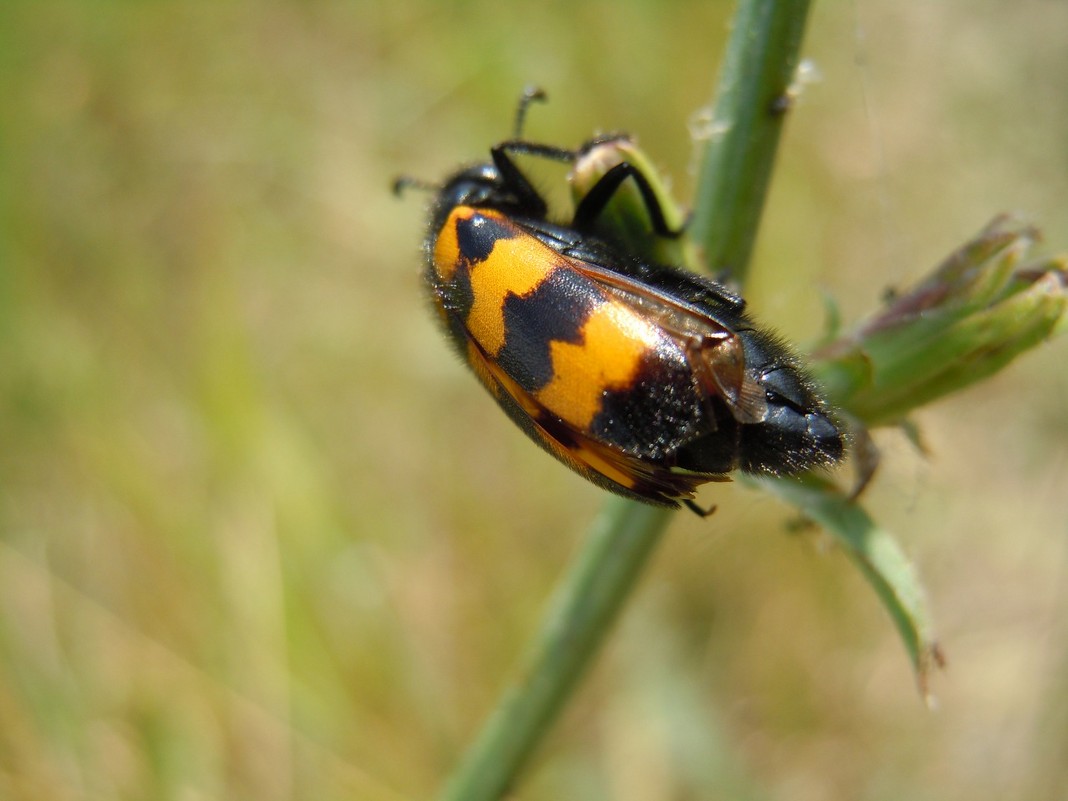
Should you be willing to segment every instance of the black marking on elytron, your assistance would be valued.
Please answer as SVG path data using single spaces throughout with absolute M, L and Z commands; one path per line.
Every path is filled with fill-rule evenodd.
M 628 454 L 655 460 L 663 459 L 684 443 L 699 435 L 702 427 L 709 427 L 702 400 L 683 350 L 674 343 L 665 340 L 657 348 L 646 353 L 634 378 L 627 387 L 603 392 L 601 410 L 590 424 L 590 435 L 595 439 L 618 448 Z
M 445 325 L 448 336 L 450 340 L 462 359 L 466 360 L 470 357 L 468 352 L 470 337 L 464 319 L 450 313 L 446 318 Z
M 461 321 L 466 321 L 474 302 L 474 295 L 471 282 L 471 277 L 467 262 L 462 259 L 454 265 L 451 278 L 443 283 L 434 265 L 430 266 L 428 273 L 429 281 L 432 291 L 443 308 L 449 315 Z
M 460 257 L 470 263 L 479 263 L 489 258 L 497 242 L 502 239 L 512 239 L 520 233 L 513 227 L 485 215 L 473 214 L 470 218 L 458 217 L 456 221 L 457 241 Z
M 548 384 L 554 375 L 550 347 L 553 342 L 582 343 L 584 336 L 582 329 L 594 309 L 605 301 L 604 293 L 591 282 L 569 269 L 561 267 L 552 270 L 532 291 L 523 296 L 509 294 L 503 305 L 505 343 L 495 358 L 505 372 L 527 392 L 534 392 Z

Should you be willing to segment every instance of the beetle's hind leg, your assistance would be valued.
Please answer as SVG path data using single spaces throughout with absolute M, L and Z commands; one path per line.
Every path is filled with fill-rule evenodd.
M 718 506 L 712 505 L 706 509 L 699 506 L 696 502 L 691 499 L 683 499 L 682 503 L 700 518 L 706 518 L 712 515 L 716 510 Z

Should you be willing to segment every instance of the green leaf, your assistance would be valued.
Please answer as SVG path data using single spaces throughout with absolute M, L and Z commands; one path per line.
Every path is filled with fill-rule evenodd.
M 927 277 L 856 329 L 819 350 L 811 365 L 833 402 L 868 427 L 895 424 L 917 408 L 987 378 L 1059 330 L 1068 302 L 1064 264 L 1060 259 L 1048 259 L 1017 268 L 1037 234 L 1029 227 L 1008 228 L 1007 218 L 999 218 L 942 263 Z
M 919 688 L 929 703 L 928 679 L 931 668 L 942 664 L 943 658 L 933 634 L 933 626 L 925 593 L 916 570 L 892 534 L 876 524 L 863 508 L 828 480 L 817 476 L 808 476 L 800 480 L 767 478 L 747 480 L 795 507 L 807 518 L 817 522 L 833 535 L 846 554 L 850 557 L 873 588 L 891 617 L 901 636 L 915 669 Z

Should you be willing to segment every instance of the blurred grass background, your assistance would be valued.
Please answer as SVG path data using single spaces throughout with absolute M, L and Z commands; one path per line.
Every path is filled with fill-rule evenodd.
M 530 115 L 532 138 L 575 145 L 596 130 L 632 130 L 689 197 L 692 151 L 686 123 L 709 98 L 732 4 L 681 2 L 507 4 L 486 2 L 186 4 L 8 1 L 0 7 L 0 791 L 2 799 L 416 799 L 430 796 L 488 710 L 602 495 L 526 442 L 484 395 L 437 335 L 419 287 L 422 199 L 390 197 L 389 181 L 400 172 L 436 179 L 508 134 L 519 87 L 537 81 L 552 97 Z M 1068 486 L 1065 342 L 1053 342 L 991 381 L 919 416 L 932 454 L 924 460 L 891 431 L 880 436 L 886 459 L 866 502 L 879 520 L 900 533 L 925 577 L 951 666 L 933 682 L 941 710 L 924 710 L 898 638 L 867 586 L 816 532 L 787 533 L 785 512 L 736 487 L 713 487 L 702 499 L 720 506 L 707 522 L 682 514 L 616 636 L 519 791 L 521 799 L 1068 798 L 1068 597 L 1065 593 Z M 1019 210 L 1044 228 L 1050 249 L 1068 248 L 1068 6 L 1053 2 L 858 3 L 817 3 L 806 50 L 817 71 L 789 125 L 748 293 L 755 313 L 801 343 L 821 333 L 823 290 L 837 298 L 847 321 L 872 308 L 883 289 L 913 280 L 1000 210 Z

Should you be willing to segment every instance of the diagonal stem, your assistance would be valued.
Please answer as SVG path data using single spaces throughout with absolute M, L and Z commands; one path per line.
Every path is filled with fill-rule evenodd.
M 488 801 L 504 796 L 532 751 L 542 739 L 594 656 L 664 531 L 671 511 L 612 497 L 592 527 L 585 545 L 558 587 L 540 632 L 536 635 L 512 685 L 506 691 L 467 755 L 439 798 L 443 801 Z
M 509 791 L 588 668 L 665 531 L 672 512 L 619 498 L 610 498 L 595 523 L 581 551 L 560 582 L 540 631 L 535 635 L 519 671 L 439 797 L 439 801 L 496 801 Z M 709 266 L 718 271 L 728 266 L 739 281 L 744 278 L 770 176 L 783 115 L 775 99 L 785 99 L 795 69 L 808 6 L 807 0 L 740 0 L 717 92 L 714 119 L 725 135 L 712 139 L 705 156 L 692 223 L 693 233 L 705 247 Z
M 770 180 L 782 127 L 793 100 L 792 89 L 810 0 L 757 0 L 739 4 L 720 77 L 708 132 L 709 137 L 700 172 L 690 231 L 696 242 L 703 246 L 706 263 L 715 275 L 728 274 L 740 285 L 744 284 Z

